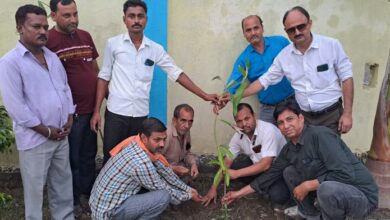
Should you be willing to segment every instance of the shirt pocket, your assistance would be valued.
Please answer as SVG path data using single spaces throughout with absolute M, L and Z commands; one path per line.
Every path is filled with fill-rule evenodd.
M 310 77 L 312 83 L 314 88 L 319 89 L 324 89 L 330 86 L 333 82 L 337 80 L 337 76 L 334 68 L 333 63 L 324 63 L 313 67 L 313 72 Z

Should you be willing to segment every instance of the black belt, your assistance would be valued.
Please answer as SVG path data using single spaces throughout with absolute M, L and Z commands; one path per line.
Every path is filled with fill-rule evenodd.
M 335 103 L 328 107 L 320 111 L 314 112 L 309 112 L 303 111 L 304 113 L 309 115 L 312 116 L 319 116 L 324 114 L 327 113 L 331 112 L 339 108 L 342 104 L 342 100 L 340 97 L 339 100 Z

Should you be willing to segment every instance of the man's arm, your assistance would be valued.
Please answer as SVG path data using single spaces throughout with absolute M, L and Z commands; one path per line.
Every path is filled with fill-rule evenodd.
M 341 133 L 347 133 L 352 127 L 353 122 L 352 117 L 352 113 L 354 93 L 354 86 L 353 79 L 352 77 L 347 79 L 342 82 L 342 89 L 343 95 L 344 109 L 343 113 L 339 120 L 339 124 L 338 129 Z
M 206 93 L 195 84 L 183 71 L 178 78 L 177 81 L 178 83 L 188 90 L 201 98 L 206 101 L 210 101 L 214 103 L 218 102 L 218 95 L 214 94 L 208 94 Z
M 272 163 L 274 157 L 267 157 L 263 158 L 258 162 L 248 167 L 243 168 L 238 170 L 235 170 L 229 169 L 229 172 L 231 179 L 235 179 L 248 176 L 252 176 L 263 172 L 267 170 L 271 167 Z
M 316 179 L 311 180 L 305 181 L 300 184 L 294 188 L 293 192 L 293 196 L 299 201 L 303 201 L 306 196 L 309 192 L 317 190 L 320 184 L 318 180 Z
M 95 58 L 92 62 L 93 71 L 96 73 L 97 76 L 99 72 L 99 67 L 96 59 Z
M 100 128 L 101 121 L 100 110 L 103 100 L 106 96 L 108 92 L 108 84 L 109 82 L 102 79 L 98 78 L 97 85 L 96 97 L 95 101 L 95 105 L 93 115 L 91 119 L 90 124 L 91 130 L 92 130 L 97 133 Z
M 226 194 L 222 199 L 222 203 L 227 205 L 236 200 L 242 198 L 242 197 L 252 193 L 256 191 L 249 185 L 246 186 L 242 188 L 238 191 L 231 191 Z

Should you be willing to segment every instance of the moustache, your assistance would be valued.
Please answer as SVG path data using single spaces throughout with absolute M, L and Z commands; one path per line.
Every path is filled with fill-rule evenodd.
M 295 36 L 294 35 L 294 39 L 295 39 L 299 38 L 303 36 L 304 35 L 300 34 Z
M 40 40 L 46 40 L 49 38 L 45 35 L 41 35 L 37 38 Z
M 137 23 L 131 26 L 134 27 L 141 27 L 143 26 Z

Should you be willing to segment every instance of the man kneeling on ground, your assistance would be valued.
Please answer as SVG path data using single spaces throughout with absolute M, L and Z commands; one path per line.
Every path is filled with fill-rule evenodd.
M 267 188 L 280 178 L 283 177 L 298 205 L 298 214 L 307 219 L 345 219 L 347 216 L 360 219 L 364 218 L 377 208 L 378 200 L 378 188 L 373 178 L 365 166 L 359 161 L 336 133 L 324 126 L 305 125 L 303 116 L 297 102 L 287 101 L 276 105 L 274 116 L 280 130 L 289 141 L 283 148 L 269 170 L 259 176 L 252 182 L 241 190 L 229 192 L 221 201 L 228 204 L 235 200 L 255 191 L 261 191 Z
M 246 103 L 240 103 L 237 109 L 237 113 L 234 119 L 238 128 L 241 129 L 232 137 L 229 146 L 230 151 L 236 156 L 240 154 L 245 154 L 247 160 L 242 161 L 234 159 L 233 161 L 225 156 L 225 163 L 227 167 L 230 167 L 229 172 L 231 179 L 236 179 L 240 178 L 245 184 L 248 184 L 256 178 L 259 174 L 268 170 L 271 165 L 273 160 L 279 153 L 286 141 L 278 129 L 273 124 L 260 120 L 256 120 L 252 107 Z M 267 190 L 261 193 L 263 196 L 267 194 L 273 204 L 283 205 L 288 202 L 290 198 L 288 189 L 282 178 L 279 178 L 279 180 L 274 182 Z M 216 202 L 217 194 L 217 187 L 212 185 L 205 199 L 206 207 L 213 198 Z
M 158 217 L 167 207 L 169 203 L 176 204 L 191 199 L 196 202 L 201 202 L 202 198 L 196 190 L 186 185 L 174 174 L 167 161 L 158 151 L 163 148 L 166 137 L 166 128 L 162 122 L 154 118 L 147 118 L 142 124 L 140 134 L 136 136 L 129 137 L 116 146 L 110 153 L 111 157 L 100 172 L 93 187 L 89 202 L 92 212 L 92 219 L 153 219 Z M 146 189 L 146 193 L 140 194 L 141 187 Z

